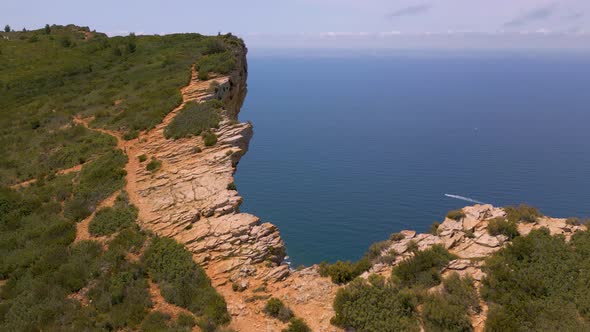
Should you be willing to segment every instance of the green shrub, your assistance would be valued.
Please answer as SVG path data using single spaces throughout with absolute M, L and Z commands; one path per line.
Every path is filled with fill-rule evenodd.
M 512 239 L 519 235 L 519 234 L 516 222 L 511 222 L 502 217 L 497 217 L 489 220 L 487 228 L 488 233 L 493 236 L 504 235 L 511 239 Z
M 201 70 L 203 71 L 199 71 L 197 77 L 198 75 L 198 79 L 202 81 L 207 81 L 209 79 L 209 75 L 207 71 Z
M 141 325 L 141 330 L 144 332 L 160 332 L 169 330 L 170 316 L 166 314 L 159 311 L 155 311 L 147 315 L 145 319 Z
M 146 170 L 147 170 L 153 173 L 157 172 L 161 167 L 162 165 L 161 161 L 160 161 L 154 157 L 153 156 L 151 160 L 146 166 Z
M 465 213 L 461 210 L 453 210 L 449 212 L 448 213 L 446 217 L 453 220 L 459 221 L 465 217 Z
M 399 233 L 394 233 L 390 235 L 390 241 L 399 241 L 405 239 L 405 236 L 403 234 Z
M 440 224 L 439 222 L 435 222 L 430 226 L 429 231 L 429 233 L 433 235 L 438 235 L 439 233 L 439 228 Z
M 177 318 L 176 324 L 181 327 L 185 327 L 190 328 L 194 327 L 196 325 L 196 321 L 194 317 L 192 315 L 185 313 L 180 313 Z
M 400 289 L 384 282 L 379 282 L 371 284 L 362 279 L 357 279 L 337 291 L 333 306 L 336 315 L 331 319 L 331 323 L 342 328 L 354 328 L 357 332 L 387 331 L 419 331 L 417 311 L 418 300 L 414 293 L 405 289 Z
M 198 324 L 203 329 L 207 329 L 229 322 L 229 316 L 224 299 L 219 295 L 211 285 L 209 279 L 202 268 L 195 264 L 192 258 L 192 254 L 182 245 L 171 239 L 158 237 L 153 239 L 144 256 L 144 260 L 153 280 L 160 284 L 162 296 L 169 302 L 187 309 L 196 315 L 202 317 Z
M 329 264 L 325 262 L 322 262 L 319 267 L 319 272 L 322 277 L 330 276 L 332 281 L 337 284 L 342 284 L 347 283 L 359 276 L 364 272 L 368 270 L 371 266 L 370 261 L 366 257 L 356 262 L 345 261 L 338 261 L 333 264 Z
M 282 321 L 282 322 L 286 322 L 290 320 L 293 316 L 292 311 L 287 307 L 286 307 L 282 301 L 276 298 L 270 298 L 267 302 L 263 310 L 266 314 L 270 316 L 278 319 Z
M 215 133 L 209 132 L 207 132 L 202 135 L 203 137 L 205 146 L 212 146 L 216 144 L 217 142 L 217 136 Z
M 143 162 L 147 160 L 147 156 L 144 154 L 143 154 L 139 156 L 138 157 L 139 162 Z
M 137 138 L 139 135 L 139 131 L 137 130 L 132 130 L 127 132 L 123 135 L 123 139 L 126 140 L 131 140 Z
M 440 270 L 451 260 L 456 257 L 450 253 L 442 245 L 434 245 L 428 249 L 418 252 L 412 257 L 399 263 L 392 271 L 392 279 L 396 281 L 401 287 L 430 287 L 435 286 L 440 283 L 441 279 Z
M 124 186 L 126 173 L 124 167 L 127 160 L 126 156 L 119 150 L 115 150 L 104 155 L 98 159 L 90 163 L 85 164 L 80 173 L 79 183 L 75 188 L 73 192 L 73 196 L 66 201 L 64 215 L 69 218 L 76 221 L 82 220 L 91 214 L 95 209 L 97 204 L 113 193 Z
M 179 113 L 165 129 L 164 134 L 166 138 L 172 138 L 176 139 L 180 138 L 200 135 L 202 132 L 207 131 L 212 128 L 217 128 L 221 119 L 220 110 L 224 105 L 219 101 L 214 99 L 202 103 L 192 102 L 187 103 Z
M 212 72 L 222 74 L 228 74 L 236 68 L 236 61 L 234 56 L 228 51 L 224 52 L 206 55 L 200 58 L 197 62 L 195 66 L 199 73 L 210 73 Z
M 507 220 L 511 222 L 517 223 L 522 221 L 529 223 L 536 222 L 538 217 L 542 216 L 538 209 L 524 204 L 522 204 L 516 207 L 512 206 L 508 206 L 504 208 L 506 215 Z
M 312 332 L 312 331 L 302 318 L 294 318 L 289 321 L 289 323 L 288 327 L 282 330 L 282 332 Z
M 226 189 L 229 190 L 237 190 L 236 186 L 234 182 L 232 182 L 228 184 Z
M 134 224 L 137 218 L 138 212 L 134 206 L 130 205 L 125 195 L 120 195 L 117 199 L 113 207 L 107 207 L 99 210 L 89 224 L 89 231 L 92 235 L 101 236 L 110 235 L 122 229 L 130 226 Z
M 380 241 L 382 242 L 377 242 L 371 245 L 365 256 L 369 261 L 373 261 L 381 256 L 381 253 L 390 246 L 391 242 L 389 241 Z
M 420 250 L 419 249 L 417 242 L 413 240 L 411 240 L 407 242 L 407 251 L 411 253 L 416 253 Z
M 422 314 L 424 322 L 425 331 L 448 331 L 467 332 L 472 331 L 471 321 L 465 309 L 461 306 L 452 304 L 442 296 L 438 295 L 433 295 L 427 297 L 423 306 L 423 310 Z
M 566 224 L 572 226 L 578 226 L 582 224 L 580 219 L 576 217 L 571 217 L 566 219 Z
M 195 153 L 201 153 L 202 151 L 202 149 L 200 147 L 196 146 L 194 148 L 193 146 L 192 152 Z
M 379 257 L 377 261 L 379 263 L 387 264 L 389 265 L 393 264 L 396 260 L 398 256 L 398 254 L 396 250 L 395 249 L 391 249 L 384 255 Z
M 490 306 L 485 330 L 496 331 L 520 330 L 525 326 L 532 331 L 585 331 L 590 329 L 588 322 L 590 318 L 590 292 L 587 286 L 590 282 L 590 277 L 587 272 L 590 267 L 590 234 L 586 232 L 576 232 L 568 243 L 563 236 L 551 236 L 546 228 L 531 231 L 529 235 L 516 237 L 511 243 L 486 260 L 483 271 L 487 274 L 482 283 L 481 294 Z

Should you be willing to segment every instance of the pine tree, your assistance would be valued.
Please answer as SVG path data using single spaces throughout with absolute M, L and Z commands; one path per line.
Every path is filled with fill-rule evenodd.
M 51 33 L 51 29 L 49 25 L 50 24 L 46 24 L 44 29 L 46 34 L 49 35 Z
M 6 25 L 4 29 L 5 32 L 10 32 L 11 31 L 11 27 L 8 25 Z

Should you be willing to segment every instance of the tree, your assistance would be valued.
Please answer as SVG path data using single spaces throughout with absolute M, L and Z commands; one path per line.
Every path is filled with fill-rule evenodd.
M 49 35 L 51 33 L 51 29 L 49 25 L 50 24 L 46 24 L 44 28 L 45 34 Z
M 129 37 L 128 38 L 127 49 L 129 53 L 134 53 L 136 50 L 136 37 L 135 33 L 130 33 Z
M 7 24 L 4 29 L 5 32 L 10 32 L 11 31 L 11 27 Z

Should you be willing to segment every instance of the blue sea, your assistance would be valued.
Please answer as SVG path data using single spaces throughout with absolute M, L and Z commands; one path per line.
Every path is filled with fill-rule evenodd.
M 386 239 L 391 233 L 406 229 L 424 232 L 434 221 L 442 221 L 446 211 L 473 204 L 444 194 L 457 195 L 500 206 L 524 203 L 534 205 L 547 215 L 559 217 L 590 217 L 590 56 L 560 54 L 460 52 L 452 53 L 417 52 L 384 55 L 314 56 L 249 56 L 248 95 L 239 118 L 252 121 L 255 130 L 249 151 L 240 162 L 235 178 L 237 187 L 244 200 L 241 210 L 254 214 L 278 226 L 294 265 L 360 258 L 371 243 Z

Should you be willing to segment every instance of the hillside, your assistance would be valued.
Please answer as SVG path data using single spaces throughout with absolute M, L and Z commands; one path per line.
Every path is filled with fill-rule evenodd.
M 195 34 L 112 37 L 72 25 L 51 26 L 35 31 L 1 33 L 0 46 L 0 142 L 4 148 L 0 172 L 0 329 L 8 331 L 68 330 L 215 331 L 451 331 L 590 330 L 590 295 L 587 291 L 590 263 L 590 236 L 584 223 L 576 219 L 551 218 L 528 206 L 498 208 L 490 205 L 477 205 L 450 212 L 441 224 L 434 224 L 429 235 L 405 230 L 371 246 L 361 261 L 328 263 L 292 270 L 283 261 L 286 249 L 276 227 L 238 209 L 242 201 L 232 177 L 253 133 L 252 124 L 239 122 L 237 116 L 246 94 L 247 69 L 246 48 L 242 40 L 231 35 L 210 36 Z

